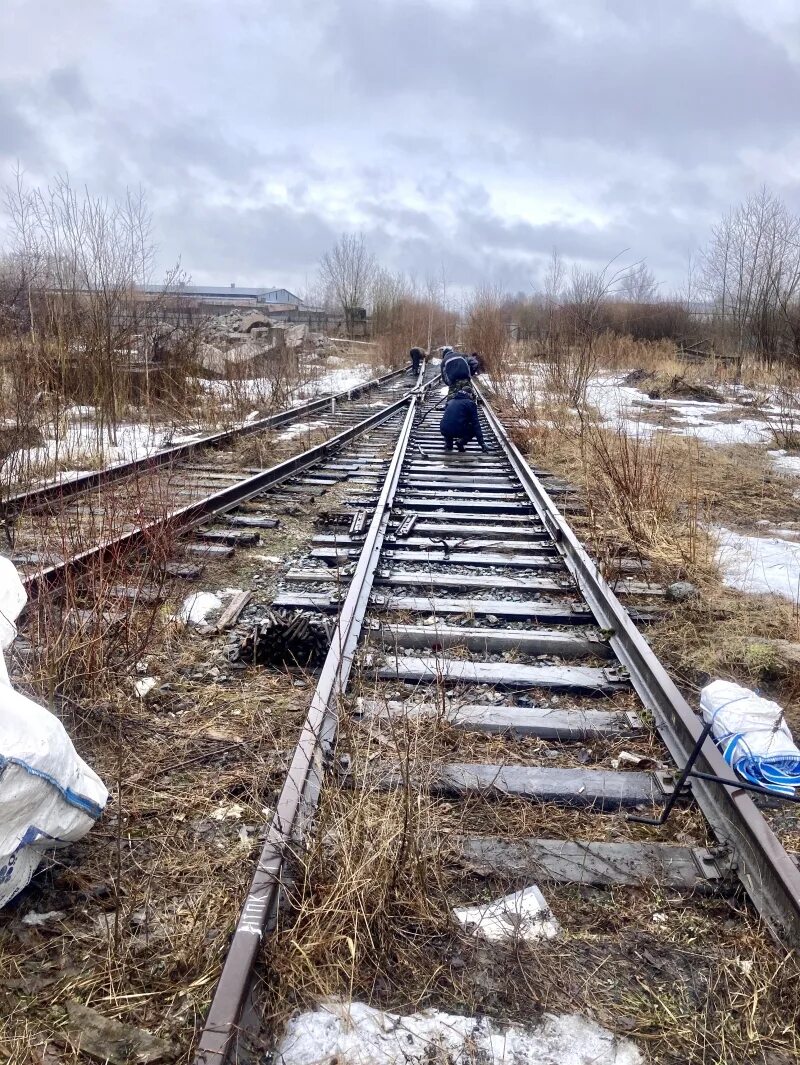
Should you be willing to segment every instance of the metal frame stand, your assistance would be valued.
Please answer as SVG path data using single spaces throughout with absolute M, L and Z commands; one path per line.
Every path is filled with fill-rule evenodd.
M 800 803 L 800 796 L 784 795 L 765 787 L 742 780 L 734 775 L 729 778 L 694 770 L 694 766 L 706 740 L 712 734 L 713 718 L 706 722 L 684 767 L 678 777 L 673 791 L 658 818 L 652 818 L 641 815 L 628 814 L 626 820 L 660 827 L 665 823 L 678 800 L 689 778 L 694 778 L 763 795 L 791 803 Z

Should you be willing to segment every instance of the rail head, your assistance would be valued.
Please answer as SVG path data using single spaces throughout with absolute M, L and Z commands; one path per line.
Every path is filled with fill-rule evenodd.
M 656 729 L 679 769 L 685 765 L 702 731 L 702 721 L 690 707 L 610 587 L 507 432 L 487 398 L 484 389 L 478 386 L 484 412 L 490 425 L 574 580 L 601 626 L 613 633 L 609 641 L 645 707 L 653 714 Z M 791 947 L 800 947 L 800 871 L 779 841 L 752 800 L 743 790 L 712 740 L 708 739 L 702 746 L 696 767 L 705 772 L 731 781 L 726 786 L 692 777 L 691 789 L 706 820 L 719 841 L 735 853 L 739 879 L 755 907 L 777 940 Z

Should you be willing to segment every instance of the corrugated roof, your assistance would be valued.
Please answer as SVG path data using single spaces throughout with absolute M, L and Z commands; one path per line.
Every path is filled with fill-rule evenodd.
M 254 298 L 265 300 L 272 296 L 274 302 L 278 302 L 278 297 L 288 296 L 289 300 L 283 299 L 279 302 L 290 302 L 302 304 L 302 300 L 286 288 L 256 288 L 233 286 L 194 285 L 180 285 L 168 286 L 166 290 L 172 293 L 186 295 L 237 298 Z M 144 290 L 149 293 L 159 293 L 165 290 L 163 285 L 145 285 Z

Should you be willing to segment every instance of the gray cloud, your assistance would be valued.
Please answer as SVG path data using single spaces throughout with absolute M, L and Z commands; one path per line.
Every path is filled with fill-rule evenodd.
M 667 285 L 680 284 L 688 252 L 727 206 L 767 182 L 800 209 L 800 146 L 795 114 L 800 91 L 799 19 L 779 0 L 657 0 L 343 0 L 298 0 L 277 10 L 238 0 L 154 0 L 27 4 L 10 0 L 10 29 L 0 42 L 0 166 L 7 172 L 18 159 L 35 180 L 68 168 L 75 178 L 108 195 L 141 183 L 152 202 L 165 266 L 179 255 L 195 278 L 302 286 L 326 247 L 344 230 L 363 229 L 380 260 L 421 277 L 446 273 L 452 285 L 465 286 L 487 279 L 518 289 L 534 282 L 554 244 L 569 258 L 599 264 L 629 247 L 631 260 L 645 257 Z

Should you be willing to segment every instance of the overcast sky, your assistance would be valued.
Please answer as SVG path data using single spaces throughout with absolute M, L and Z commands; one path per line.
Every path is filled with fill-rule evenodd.
M 795 0 L 282 0 L 3 0 L 0 45 L 0 166 L 7 179 L 17 159 L 35 182 L 63 169 L 95 191 L 112 194 L 131 184 L 144 186 L 154 213 L 162 267 L 179 256 L 194 281 L 304 287 L 312 281 L 320 254 L 344 231 L 362 230 L 384 264 L 419 276 L 444 274 L 454 287 L 485 281 L 530 291 L 554 245 L 567 257 L 599 264 L 627 248 L 629 260 L 645 257 L 666 289 L 681 284 L 689 252 L 704 243 L 710 224 L 730 205 L 766 183 L 800 211 L 800 4 Z

